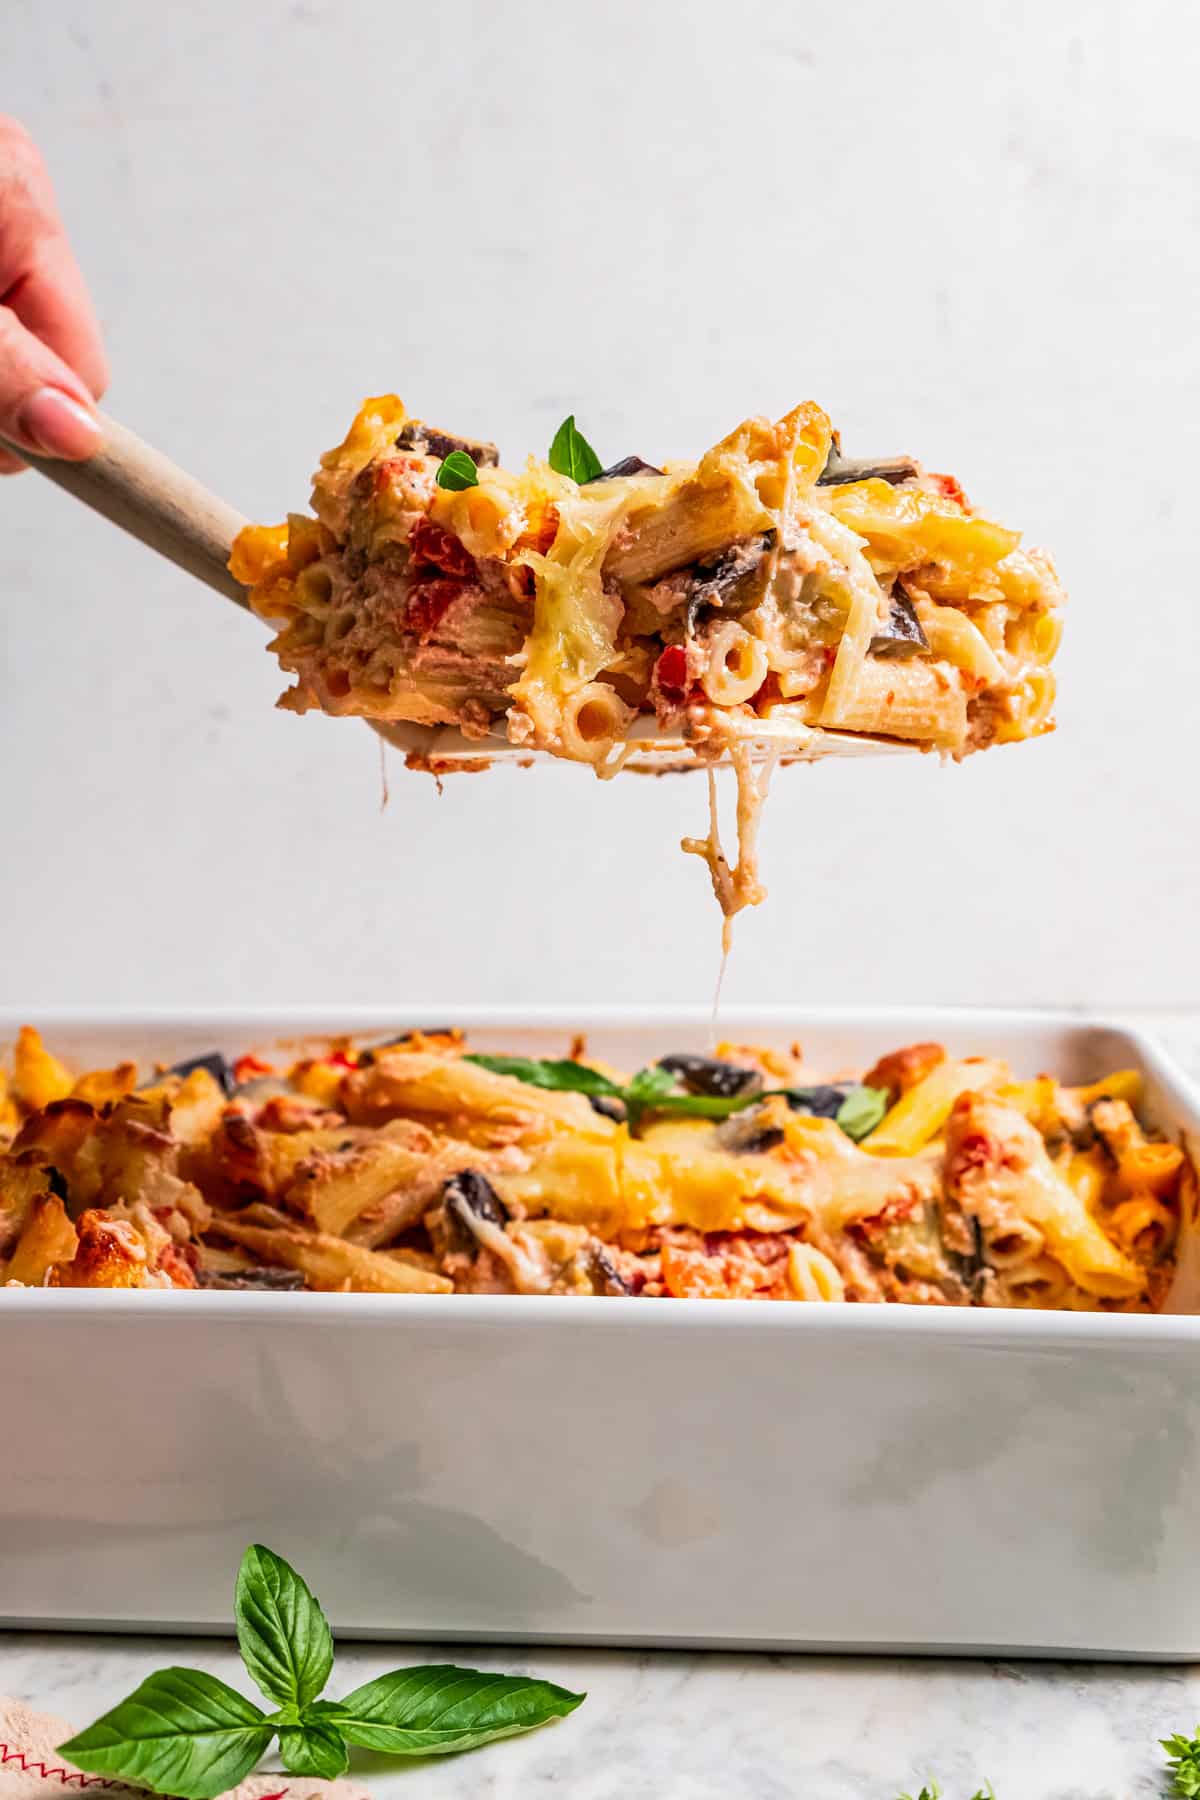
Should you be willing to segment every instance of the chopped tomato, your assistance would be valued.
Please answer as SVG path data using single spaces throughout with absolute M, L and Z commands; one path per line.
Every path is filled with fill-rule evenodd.
M 198 1285 L 192 1262 L 188 1254 L 191 1247 L 170 1243 L 162 1250 L 158 1262 L 159 1271 L 167 1275 L 173 1286 L 177 1288 L 196 1288 Z
M 683 695 L 688 689 L 688 662 L 686 650 L 680 645 L 669 645 L 660 654 L 655 667 L 655 677 L 660 691 Z
M 971 510 L 969 502 L 958 480 L 954 476 L 943 474 L 931 474 L 930 479 L 936 486 L 939 492 L 945 497 L 955 502 L 968 512 Z
M 440 577 L 415 584 L 409 591 L 403 615 L 403 628 L 424 640 L 433 635 L 450 607 L 469 588 L 467 582 L 449 577 Z
M 247 1054 L 238 1058 L 232 1067 L 235 1082 L 238 1086 L 258 1076 L 274 1074 L 274 1066 L 252 1054 Z
M 473 574 L 475 570 L 474 559 L 458 539 L 425 517 L 421 517 L 414 526 L 409 539 L 410 554 L 414 562 L 429 563 L 447 575 L 461 578 Z
M 352 1056 L 339 1049 L 330 1053 L 326 1059 L 332 1065 L 346 1069 L 353 1069 L 358 1067 L 358 1059 L 357 1055 Z

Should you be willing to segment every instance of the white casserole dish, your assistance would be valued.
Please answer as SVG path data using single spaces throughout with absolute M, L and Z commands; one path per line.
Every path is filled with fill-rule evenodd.
M 4 1455 L 0 1468 L 0 1625 L 228 1631 L 233 1571 L 247 1542 L 265 1540 L 302 1568 L 343 1635 L 1193 1659 L 1200 1655 L 1200 1318 L 1196 1244 L 1188 1239 L 1169 1317 L 695 1301 L 212 1293 L 0 1291 Z M 936 1037 L 954 1053 L 1000 1053 L 1025 1075 L 1046 1069 L 1076 1081 L 1136 1063 L 1146 1071 L 1149 1117 L 1169 1129 L 1200 1133 L 1200 1093 L 1138 1034 L 1058 1015 L 991 1012 L 756 1012 L 722 1016 L 723 1037 L 803 1043 L 815 1064 L 865 1067 L 885 1048 Z M 585 1029 L 593 1052 L 631 1066 L 665 1050 L 707 1047 L 708 1014 L 402 1013 L 37 1020 L 51 1046 L 83 1063 L 237 1050 L 312 1033 L 465 1023 L 478 1047 L 561 1055 L 571 1031 Z

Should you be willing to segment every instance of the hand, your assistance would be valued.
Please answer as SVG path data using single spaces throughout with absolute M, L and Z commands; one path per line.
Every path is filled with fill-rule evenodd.
M 91 409 L 107 385 L 108 370 L 97 321 L 81 274 L 67 240 L 42 158 L 21 124 L 0 115 L 0 435 L 40 453 L 82 461 L 100 447 L 102 435 Z M 0 449 L 0 474 L 15 473 L 24 466 L 17 458 Z

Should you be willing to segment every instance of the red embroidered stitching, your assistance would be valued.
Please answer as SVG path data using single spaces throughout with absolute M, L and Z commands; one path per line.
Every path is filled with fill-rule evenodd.
M 47 1768 L 44 1761 L 30 1762 L 26 1753 L 0 1741 L 0 1769 L 12 1762 L 16 1762 L 22 1772 L 40 1775 L 46 1780 L 58 1779 L 62 1786 L 77 1784 L 81 1789 L 96 1786 L 107 1788 L 127 1788 L 128 1784 L 107 1778 L 84 1775 L 61 1766 Z M 261 1796 L 261 1800 L 285 1800 L 291 1790 L 288 1786 Z
M 15 1761 L 23 1772 L 37 1774 L 48 1780 L 57 1778 L 62 1786 L 77 1784 L 81 1788 L 100 1786 L 107 1788 L 122 1787 L 126 1784 L 108 1778 L 89 1776 L 76 1772 L 69 1771 L 64 1767 L 47 1768 L 44 1761 L 30 1762 L 25 1752 L 15 1749 L 0 1740 L 0 1768 Z

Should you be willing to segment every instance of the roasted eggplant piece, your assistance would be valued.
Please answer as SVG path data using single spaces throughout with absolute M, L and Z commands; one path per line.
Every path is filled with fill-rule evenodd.
M 870 640 L 869 651 L 873 656 L 908 659 L 930 648 L 912 602 L 906 594 L 897 591 L 891 598 L 889 616 L 885 626 Z
M 857 1083 L 823 1084 L 807 1089 L 789 1090 L 786 1095 L 787 1104 L 791 1110 L 822 1118 L 835 1119 L 845 1099 Z
M 590 479 L 594 481 L 628 477 L 643 473 L 648 473 L 661 476 L 665 471 L 645 461 L 638 456 L 631 455 L 604 469 Z
M 220 1086 L 227 1097 L 232 1097 L 237 1086 L 232 1067 L 221 1053 L 215 1051 L 177 1063 L 166 1070 L 165 1074 L 185 1078 L 197 1069 L 205 1069 Z
M 624 1102 L 619 1097 L 604 1095 L 587 1095 L 589 1103 L 596 1113 L 620 1124 L 627 1120 L 628 1112 Z
M 448 1249 L 462 1253 L 474 1251 L 478 1246 L 478 1237 L 473 1227 L 474 1221 L 482 1221 L 503 1229 L 508 1217 L 507 1211 L 498 1194 L 483 1174 L 473 1169 L 466 1169 L 450 1177 L 443 1186 L 440 1197 Z
M 759 1091 L 764 1080 L 758 1071 L 721 1060 L 693 1054 L 679 1053 L 660 1058 L 659 1066 L 671 1073 L 689 1093 L 709 1097 L 730 1098 Z
M 818 479 L 817 485 L 844 485 L 871 479 L 881 479 L 894 486 L 920 475 L 919 465 L 909 456 L 887 459 L 848 459 L 841 454 L 840 441 L 835 435 L 825 467 Z
M 358 1052 L 358 1067 L 367 1067 L 371 1065 L 379 1052 L 411 1042 L 418 1037 L 425 1039 L 436 1038 L 454 1038 L 454 1030 L 450 1027 L 427 1027 L 423 1028 L 412 1028 Z
M 769 1108 L 759 1105 L 733 1115 L 719 1126 L 717 1135 L 721 1148 L 735 1155 L 764 1154 L 784 1142 L 785 1133 L 781 1127 L 770 1122 Z
M 271 1292 L 304 1291 L 306 1287 L 304 1275 L 298 1270 L 279 1268 L 266 1268 L 248 1269 L 232 1273 L 200 1268 L 195 1271 L 197 1286 L 204 1289 L 262 1291 Z
M 605 1246 L 596 1240 L 591 1240 L 580 1257 L 580 1262 L 595 1293 L 599 1295 L 632 1295 L 635 1291 L 633 1285 L 627 1281 L 616 1266 Z
M 494 443 L 469 439 L 439 431 L 418 420 L 408 420 L 394 441 L 395 448 L 413 450 L 420 454 L 444 459 L 456 451 L 466 452 L 478 466 L 499 466 L 499 450 Z
M 775 540 L 775 531 L 767 531 L 730 545 L 726 549 L 695 563 L 687 599 L 689 631 L 711 609 L 721 610 L 735 597 L 740 587 L 756 574 Z

